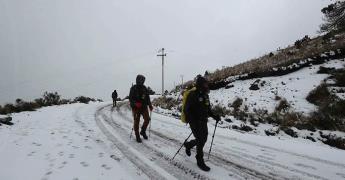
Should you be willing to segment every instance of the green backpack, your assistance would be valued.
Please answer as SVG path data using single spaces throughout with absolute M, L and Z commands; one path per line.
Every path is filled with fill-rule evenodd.
M 188 119 L 186 118 L 185 111 L 185 107 L 187 100 L 188 97 L 191 92 L 196 90 L 195 86 L 194 88 L 191 89 L 184 92 L 183 95 L 182 106 L 181 121 L 184 123 L 188 123 Z

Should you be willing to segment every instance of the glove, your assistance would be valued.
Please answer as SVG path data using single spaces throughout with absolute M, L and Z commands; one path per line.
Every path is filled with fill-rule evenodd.
M 213 118 L 218 122 L 221 121 L 221 117 L 219 115 L 215 115 Z
M 136 102 L 135 105 L 136 108 L 139 109 L 142 107 L 142 103 L 140 102 Z
M 153 111 L 153 107 L 154 106 L 150 105 L 149 106 L 150 111 Z

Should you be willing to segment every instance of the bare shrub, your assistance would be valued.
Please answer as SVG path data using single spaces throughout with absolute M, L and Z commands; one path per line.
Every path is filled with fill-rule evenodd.
M 225 117 L 225 116 L 230 114 L 230 110 L 229 110 L 222 106 L 218 104 L 212 107 L 212 112 L 215 114 L 219 115 L 223 117 Z
M 334 98 L 329 91 L 326 84 L 323 83 L 311 91 L 308 95 L 306 99 L 307 99 L 307 101 L 313 104 L 321 106 L 321 105 L 326 104 L 327 104 L 333 100 Z
M 282 99 L 282 101 L 281 99 L 279 103 L 275 108 L 275 110 L 278 112 L 286 112 L 290 109 L 291 105 L 289 103 L 286 99 Z

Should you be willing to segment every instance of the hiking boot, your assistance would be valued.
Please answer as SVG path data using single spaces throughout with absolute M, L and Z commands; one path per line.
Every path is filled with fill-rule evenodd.
M 138 137 L 137 135 L 136 140 L 138 143 L 142 143 L 142 141 L 139 135 Z
M 210 171 L 210 167 L 208 167 L 205 163 L 203 158 L 200 158 L 196 157 L 197 159 L 197 164 L 200 169 L 207 172 Z
M 148 138 L 148 136 L 147 136 L 145 131 L 141 131 L 140 134 L 140 136 L 141 134 L 146 141 Z
M 187 155 L 187 156 L 191 156 L 191 148 L 188 147 L 186 143 L 184 143 L 185 151 Z

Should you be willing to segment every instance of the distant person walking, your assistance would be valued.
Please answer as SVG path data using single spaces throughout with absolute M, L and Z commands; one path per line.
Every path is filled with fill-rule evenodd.
M 186 154 L 191 157 L 191 149 L 196 146 L 196 156 L 197 164 L 199 168 L 205 171 L 210 171 L 210 167 L 207 166 L 204 161 L 204 156 L 203 149 L 208 137 L 208 129 L 207 125 L 208 117 L 211 117 L 217 121 L 217 123 L 221 120 L 220 116 L 215 114 L 211 111 L 211 107 L 209 99 L 209 87 L 208 82 L 203 76 L 199 75 L 196 80 L 196 89 L 191 91 L 188 96 L 186 102 L 184 111 L 187 121 L 190 125 L 190 127 L 195 138 L 196 139 L 184 143 L 186 150 Z
M 112 94 L 113 103 L 113 107 L 116 107 L 117 103 L 117 101 L 118 95 L 116 90 L 114 90 Z
M 150 122 L 150 118 L 148 108 L 149 108 L 151 112 L 153 109 L 149 95 L 149 92 L 145 85 L 144 86 L 145 81 L 145 77 L 142 75 L 138 75 L 136 78 L 136 85 L 132 86 L 130 90 L 129 99 L 133 114 L 134 122 L 133 128 L 135 132 L 136 140 L 139 143 L 143 142 L 142 141 L 139 135 L 142 135 L 144 139 L 148 139 L 148 138 L 146 134 L 146 130 Z M 141 116 L 143 116 L 144 121 L 139 134 L 139 130 L 140 118 Z

